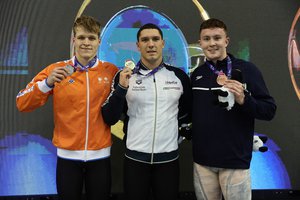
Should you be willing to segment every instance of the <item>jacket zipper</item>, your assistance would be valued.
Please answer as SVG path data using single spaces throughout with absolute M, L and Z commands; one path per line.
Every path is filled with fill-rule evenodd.
M 154 149 L 155 137 L 156 129 L 157 113 L 157 87 L 155 78 L 155 74 L 153 74 L 153 80 L 155 88 L 155 110 L 154 123 L 153 138 L 152 147 L 151 160 L 151 164 L 153 164 L 154 154 Z
M 86 80 L 87 94 L 87 98 L 86 102 L 87 100 L 86 107 L 87 105 L 86 110 L 86 131 L 85 146 L 85 151 L 84 160 L 87 161 L 87 154 L 88 142 L 89 122 L 89 106 L 90 108 L 89 104 L 90 100 L 89 96 L 90 98 L 89 93 L 89 81 L 88 70 L 86 73 Z

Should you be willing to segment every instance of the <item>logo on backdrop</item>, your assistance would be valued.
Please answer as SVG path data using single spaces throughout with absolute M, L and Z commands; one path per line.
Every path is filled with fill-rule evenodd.
M 300 8 L 299 8 L 293 21 L 292 24 L 290 31 L 288 43 L 288 65 L 290 73 L 291 80 L 294 88 L 299 100 L 300 100 L 300 48 L 299 44 L 300 40 L 300 32 L 299 34 L 300 26 Z M 298 28 L 298 32 L 297 34 L 297 30 Z

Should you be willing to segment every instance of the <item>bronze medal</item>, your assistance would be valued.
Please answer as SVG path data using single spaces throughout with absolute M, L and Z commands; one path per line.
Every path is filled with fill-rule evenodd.
M 224 74 L 219 74 L 216 81 L 218 84 L 223 86 L 225 83 L 227 79 L 227 76 Z

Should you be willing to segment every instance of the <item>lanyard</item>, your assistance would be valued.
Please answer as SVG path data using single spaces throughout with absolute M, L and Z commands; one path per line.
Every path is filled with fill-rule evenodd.
M 82 71 L 86 71 L 95 64 L 97 60 L 97 56 L 96 56 L 90 61 L 89 62 L 86 66 L 83 66 L 77 59 L 75 55 L 75 64 L 74 66 L 76 70 Z
M 139 61 L 134 69 L 133 73 L 136 73 L 145 77 L 145 78 L 155 74 L 157 72 L 164 67 L 163 62 L 157 67 L 149 72 L 150 73 L 144 74 L 143 74 L 139 71 L 142 65 L 143 66 L 146 68 L 144 64 L 140 61 Z
M 229 56 L 227 56 L 227 72 L 226 76 L 229 78 L 231 78 L 232 68 L 232 62 Z M 207 61 L 206 62 L 206 63 L 214 73 L 218 75 L 223 74 L 225 73 L 221 70 L 222 71 L 217 70 L 214 66 Z

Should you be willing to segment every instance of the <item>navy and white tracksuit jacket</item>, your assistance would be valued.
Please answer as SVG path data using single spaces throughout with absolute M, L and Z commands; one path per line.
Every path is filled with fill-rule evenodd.
M 239 70 L 242 74 L 242 79 L 240 82 L 244 83 L 249 92 L 245 91 L 245 101 L 243 105 L 235 104 L 233 108 L 229 111 L 216 104 L 218 97 L 211 88 L 221 87 L 216 82 L 217 76 L 209 67 L 206 63 L 198 67 L 193 73 L 191 77 L 191 81 L 193 94 L 193 121 L 192 135 L 193 151 L 193 159 L 195 163 L 212 167 L 232 169 L 249 169 L 252 156 L 253 138 L 255 123 L 255 119 L 266 120 L 270 120 L 274 117 L 276 110 L 276 106 L 275 101 L 269 93 L 262 75 L 258 68 L 252 63 L 236 58 L 229 54 L 232 62 L 232 72 Z M 218 70 L 227 73 L 227 58 L 217 62 L 215 66 Z
M 147 69 L 141 62 L 138 62 L 138 73 L 134 73 L 129 80 L 129 87 L 127 91 L 119 85 L 115 85 L 115 89 L 102 109 L 111 109 L 110 116 L 104 116 L 104 120 L 109 124 L 115 124 L 122 112 L 125 114 L 124 127 L 126 150 L 125 156 L 131 159 L 149 164 L 169 162 L 178 158 L 178 125 L 184 123 L 190 122 L 191 93 L 191 89 L 189 77 L 185 72 L 178 68 L 162 63 L 160 68 L 155 74 L 150 74 L 151 70 Z M 115 79 L 118 83 L 118 74 Z

